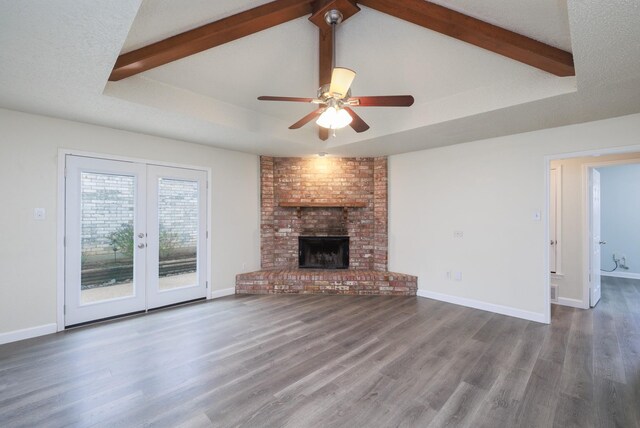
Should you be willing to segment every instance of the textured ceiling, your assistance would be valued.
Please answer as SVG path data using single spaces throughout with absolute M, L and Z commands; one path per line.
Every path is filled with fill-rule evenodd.
M 313 108 L 305 104 L 257 102 L 258 95 L 314 96 L 318 79 L 317 30 L 305 17 L 123 80 L 106 84 L 117 55 L 268 1 L 234 0 L 193 0 L 177 2 L 170 0 L 116 0 L 85 3 L 71 0 L 44 2 L 28 0 L 0 2 L 0 106 L 254 153 L 281 155 L 301 155 L 325 150 L 333 153 L 371 155 L 397 153 L 638 112 L 640 108 L 640 16 L 637 2 L 584 2 L 552 0 L 485 0 L 438 0 L 434 2 L 575 53 L 577 77 L 559 78 L 523 64 L 363 7 L 361 11 L 339 27 L 337 37 L 337 63 L 358 71 L 352 92 L 360 95 L 413 94 L 417 103 L 411 108 L 360 108 L 358 112 L 372 127 L 360 135 L 347 128 L 324 143 L 317 139 L 313 125 L 292 132 L 286 128 Z

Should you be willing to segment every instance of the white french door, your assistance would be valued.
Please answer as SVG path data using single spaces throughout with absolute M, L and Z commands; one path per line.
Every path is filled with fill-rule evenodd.
M 67 155 L 66 160 L 65 207 L 65 326 L 72 325 L 150 309 L 177 303 L 206 297 L 206 273 L 207 269 L 206 240 L 207 191 L 205 171 Z
M 155 166 L 149 165 L 147 171 L 148 182 L 147 217 L 147 305 L 149 309 L 201 298 L 206 296 L 206 172 L 179 168 Z M 183 245 L 186 240 L 191 245 Z

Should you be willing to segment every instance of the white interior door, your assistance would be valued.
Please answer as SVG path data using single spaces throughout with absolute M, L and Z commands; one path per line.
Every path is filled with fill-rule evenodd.
M 206 297 L 207 285 L 207 175 L 205 171 L 66 155 L 65 213 L 65 326 L 74 325 Z
M 156 166 L 148 166 L 148 204 L 147 231 L 148 235 L 147 262 L 148 285 L 147 298 L 149 309 L 206 297 L 206 268 L 207 264 L 206 241 L 206 172 L 195 170 Z
M 558 196 L 558 171 L 555 167 L 550 170 L 550 196 L 549 219 L 549 227 L 550 243 L 549 256 L 550 272 L 555 273 L 557 272 L 557 218 Z
M 600 175 L 598 171 L 592 168 L 590 172 L 590 228 L 591 233 L 590 246 L 590 306 L 593 307 L 597 304 L 601 297 L 601 248 L 602 243 L 601 238 L 601 204 L 600 181 Z
M 146 256 L 143 243 L 133 237 L 145 231 L 146 213 L 146 165 L 68 155 L 66 159 L 65 276 L 65 326 L 145 310 L 146 304 Z

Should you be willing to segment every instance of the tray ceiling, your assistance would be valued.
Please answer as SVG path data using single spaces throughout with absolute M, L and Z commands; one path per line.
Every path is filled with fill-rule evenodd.
M 312 124 L 294 132 L 286 128 L 314 107 L 303 104 L 257 102 L 258 95 L 315 96 L 318 78 L 318 29 L 304 17 L 119 81 L 106 83 L 117 56 L 190 29 L 269 2 L 238 0 L 207 1 L 146 0 L 142 2 L 118 0 L 85 8 L 70 0 L 51 5 L 32 1 L 5 3 L 0 19 L 1 63 L 10 65 L 0 68 L 0 106 L 260 154 L 299 155 L 325 150 L 336 153 L 389 154 L 504 135 L 640 111 L 636 83 L 640 77 L 640 20 L 630 4 L 569 4 L 559 0 L 509 1 L 436 0 L 439 4 L 574 53 L 576 77 L 558 77 L 513 60 L 361 6 L 362 10 L 337 28 L 337 65 L 353 68 L 358 74 L 352 88 L 354 95 L 412 94 L 417 103 L 409 109 L 360 107 L 357 111 L 372 127 L 362 135 L 344 128 L 326 142 L 318 141 Z M 606 27 L 598 16 L 604 14 Z

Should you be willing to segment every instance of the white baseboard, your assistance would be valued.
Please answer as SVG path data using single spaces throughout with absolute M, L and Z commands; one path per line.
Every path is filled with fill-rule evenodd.
M 613 272 L 602 272 L 601 275 L 604 276 L 623 278 L 634 279 L 640 279 L 640 274 L 636 273 L 632 273 L 620 271 L 621 272 L 615 271 Z
M 36 337 L 58 332 L 57 331 L 57 325 L 54 323 L 38 326 L 4 333 L 0 333 L 0 345 Z
M 554 304 L 571 307 L 582 309 L 587 309 L 589 308 L 587 304 L 586 304 L 582 301 L 577 299 L 558 297 L 558 298 L 557 302 L 551 302 Z
M 472 299 L 464 298 L 445 294 L 418 289 L 417 294 L 420 297 L 428 298 L 454 304 L 472 308 L 496 313 L 541 323 L 545 323 L 545 315 L 542 313 L 536 313 L 505 306 L 485 302 Z
M 213 290 L 211 294 L 211 299 L 214 299 L 223 297 L 236 294 L 235 293 L 235 287 L 230 287 L 232 288 L 227 288 L 219 290 Z

